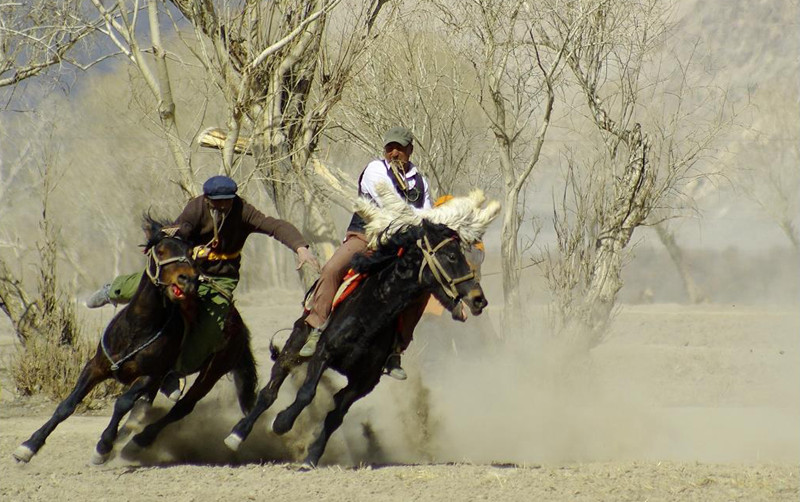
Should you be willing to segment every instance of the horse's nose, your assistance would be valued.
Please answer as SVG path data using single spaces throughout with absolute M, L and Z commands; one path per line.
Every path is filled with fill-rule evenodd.
M 177 278 L 178 283 L 185 292 L 193 293 L 196 291 L 198 282 L 196 276 L 192 276 L 185 274 L 179 274 Z
M 466 295 L 465 300 L 471 311 L 475 315 L 480 314 L 484 308 L 489 304 L 485 297 L 482 290 L 479 288 L 475 288 Z

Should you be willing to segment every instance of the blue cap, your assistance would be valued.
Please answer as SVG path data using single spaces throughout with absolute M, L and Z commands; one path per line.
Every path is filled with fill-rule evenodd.
M 213 200 L 234 198 L 238 189 L 236 182 L 232 179 L 226 176 L 218 175 L 210 178 L 203 184 L 203 192 L 206 197 Z

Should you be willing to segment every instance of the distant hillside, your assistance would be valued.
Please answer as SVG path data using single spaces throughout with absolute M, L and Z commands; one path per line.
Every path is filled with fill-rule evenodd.
M 797 93 L 798 71 L 798 56 L 800 52 L 800 30 L 798 0 L 681 0 L 679 13 L 683 16 L 680 25 L 684 33 L 700 37 L 714 55 L 714 66 L 720 69 L 720 76 L 729 77 L 736 86 L 749 86 L 774 80 L 794 81 L 793 92 Z

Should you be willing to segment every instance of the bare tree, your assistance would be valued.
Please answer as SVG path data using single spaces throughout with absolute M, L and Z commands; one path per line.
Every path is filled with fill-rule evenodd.
M 699 216 L 699 210 L 698 205 L 712 196 L 719 193 L 718 188 L 717 178 L 723 179 L 722 173 L 709 172 L 703 176 L 699 176 L 683 184 L 681 201 L 683 202 L 683 207 L 656 208 L 649 218 L 659 240 L 666 250 L 677 271 L 682 282 L 689 302 L 695 304 L 706 302 L 710 299 L 703 287 L 696 282 L 686 255 L 678 240 L 675 229 L 676 225 L 688 215 Z
M 735 148 L 731 153 L 731 159 L 737 166 L 736 185 L 748 198 L 756 203 L 780 228 L 796 252 L 800 252 L 800 228 L 798 224 L 800 209 L 800 194 L 797 189 L 800 184 L 800 128 L 797 119 L 799 109 L 796 92 L 788 95 L 782 90 L 794 86 L 795 82 L 784 81 L 782 86 L 779 81 L 767 86 L 752 98 L 757 109 L 762 112 L 734 141 Z
M 6 2 L 0 5 L 0 87 L 13 87 L 24 80 L 44 74 L 52 67 L 72 66 L 83 70 L 103 58 L 90 59 L 85 51 L 78 51 L 80 44 L 95 34 L 100 23 L 98 19 L 89 17 L 79 2 L 64 0 L 31 0 L 23 2 Z
M 622 281 L 620 275 L 634 230 L 645 224 L 654 209 L 674 207 L 686 183 L 703 173 L 697 166 L 711 151 L 714 140 L 728 120 L 724 91 L 699 80 L 708 79 L 695 67 L 694 53 L 674 58 L 663 50 L 669 35 L 669 6 L 659 1 L 631 3 L 604 0 L 569 4 L 569 8 L 552 11 L 546 36 L 550 47 L 562 47 L 566 40 L 569 67 L 575 83 L 586 104 L 584 115 L 593 126 L 598 148 L 590 155 L 571 156 L 566 159 L 565 191 L 555 209 L 559 255 L 547 273 L 552 289 L 557 291 L 556 320 L 560 330 L 573 329 L 589 347 L 599 343 L 605 334 Z M 591 24 L 578 36 L 567 40 L 563 34 L 576 17 L 584 16 L 591 11 Z M 580 134 L 586 137 L 592 130 L 581 129 Z
M 188 198 L 197 194 L 195 174 L 188 151 L 188 142 L 182 139 L 177 127 L 176 110 L 166 59 L 166 51 L 163 45 L 157 0 L 147 0 L 146 12 L 148 21 L 147 27 L 150 35 L 150 44 L 144 48 L 138 39 L 139 17 L 144 13 L 138 1 L 128 2 L 117 2 L 108 7 L 99 0 L 91 0 L 104 22 L 103 32 L 118 49 L 122 55 L 133 63 L 146 83 L 156 101 L 156 110 L 164 136 L 171 152 L 177 174 L 173 179 Z M 148 62 L 147 52 L 152 52 L 152 60 Z
M 674 231 L 664 222 L 659 222 L 653 225 L 659 239 L 667 251 L 680 277 L 690 303 L 697 304 L 705 302 L 709 299 L 694 279 L 694 277 L 689 268 L 685 254 L 682 248 L 678 243 Z
M 466 62 L 450 51 L 434 24 L 425 22 L 425 12 L 418 9 L 401 16 L 420 21 L 401 23 L 385 37 L 381 44 L 372 46 L 363 68 L 355 75 L 353 83 L 347 90 L 335 119 L 341 131 L 338 137 L 355 144 L 371 156 L 383 149 L 376 142 L 388 128 L 398 125 L 408 127 L 415 135 L 414 162 L 430 181 L 434 194 L 449 194 L 479 185 L 485 187 L 496 184 L 497 174 L 483 169 L 487 163 L 485 156 L 487 139 L 475 102 L 467 99 L 473 89 Z
M 38 222 L 40 232 L 37 244 L 38 257 L 36 269 L 38 286 L 33 293 L 29 292 L 32 288 L 26 286 L 20 274 L 11 270 L 7 263 L 0 256 L 0 308 L 10 320 L 21 343 L 25 345 L 31 337 L 55 334 L 55 340 L 62 345 L 74 345 L 78 331 L 77 321 L 69 303 L 63 301 L 58 281 L 58 230 L 51 213 L 53 209 L 51 205 L 52 193 L 59 181 L 59 174 L 56 167 L 58 150 L 51 137 L 43 142 L 41 153 L 37 152 L 34 162 L 37 164 L 38 196 L 42 204 Z M 52 133 L 52 123 L 45 133 Z
M 311 240 L 324 247 L 322 254 L 329 254 L 338 236 L 327 208 L 320 200 L 325 195 L 349 208 L 352 195 L 340 184 L 332 181 L 331 172 L 314 157 L 328 122 L 328 115 L 340 100 L 343 91 L 360 65 L 365 50 L 383 30 L 386 17 L 381 15 L 386 1 L 307 0 L 300 2 L 290 0 L 262 3 L 228 4 L 201 3 L 174 0 L 173 3 L 195 28 L 197 44 L 192 50 L 220 90 L 227 104 L 228 116 L 223 133 L 222 163 L 226 172 L 237 170 L 236 144 L 243 134 L 249 139 L 258 177 L 270 195 L 280 216 L 297 221 L 297 214 L 302 215 L 302 227 Z
M 559 78 L 566 62 L 567 50 L 586 22 L 586 15 L 567 19 L 561 27 L 562 40 L 542 39 L 541 19 L 542 12 L 538 4 L 535 9 L 524 0 L 475 0 L 455 7 L 446 3 L 437 3 L 438 10 L 463 59 L 469 63 L 477 91 L 471 97 L 479 106 L 493 135 L 494 149 L 501 171 L 504 214 L 501 242 L 503 287 L 505 304 L 504 324 L 507 331 L 513 319 L 518 319 L 521 312 L 519 295 L 520 265 L 519 232 L 525 209 L 521 199 L 530 176 L 539 161 L 552 118 Z

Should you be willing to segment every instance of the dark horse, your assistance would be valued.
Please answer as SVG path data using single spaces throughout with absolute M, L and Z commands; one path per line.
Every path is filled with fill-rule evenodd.
M 120 422 L 140 397 L 152 402 L 164 376 L 173 366 L 179 354 L 185 326 L 191 324 L 197 304 L 198 272 L 191 258 L 189 244 L 177 238 L 165 235 L 162 231 L 164 224 L 146 216 L 143 227 L 148 240 L 144 248 L 148 258 L 147 270 L 130 302 L 114 316 L 105 330 L 94 356 L 85 365 L 71 394 L 60 403 L 51 418 L 12 454 L 17 461 L 27 462 L 38 452 L 57 425 L 71 415 L 77 406 L 94 387 L 103 381 L 112 378 L 130 386 L 116 401 L 111 419 L 97 444 L 93 462 L 101 463 L 107 460 L 117 436 Z M 224 325 L 228 344 L 204 363 L 194 384 L 164 417 L 145 428 L 133 440 L 140 446 L 148 446 L 165 426 L 189 414 L 197 403 L 225 373 L 233 371 L 240 407 L 246 414 L 255 400 L 257 377 L 255 363 L 250 346 L 250 335 L 238 312 L 233 307 Z
M 380 380 L 385 362 L 394 349 L 397 316 L 413 301 L 430 292 L 451 312 L 463 301 L 476 316 L 488 304 L 465 256 L 457 234 L 448 227 L 422 220 L 422 225 L 409 227 L 393 236 L 372 254 L 356 256 L 352 265 L 355 270 L 368 276 L 333 312 L 314 355 L 309 358 L 306 379 L 298 391 L 294 402 L 276 416 L 273 425 L 274 433 L 283 434 L 290 430 L 302 410 L 312 402 L 323 371 L 329 367 L 347 377 L 348 384 L 334 395 L 334 409 L 327 414 L 323 429 L 309 447 L 304 464 L 316 466 L 332 433 L 340 426 L 346 413 L 354 402 L 371 392 Z M 251 431 L 258 417 L 272 405 L 284 380 L 293 368 L 302 362 L 298 354 L 306 339 L 308 328 L 302 317 L 295 322 L 293 331 L 285 345 L 275 359 L 269 383 L 260 391 L 254 408 L 234 428 L 224 442 L 234 451 Z

